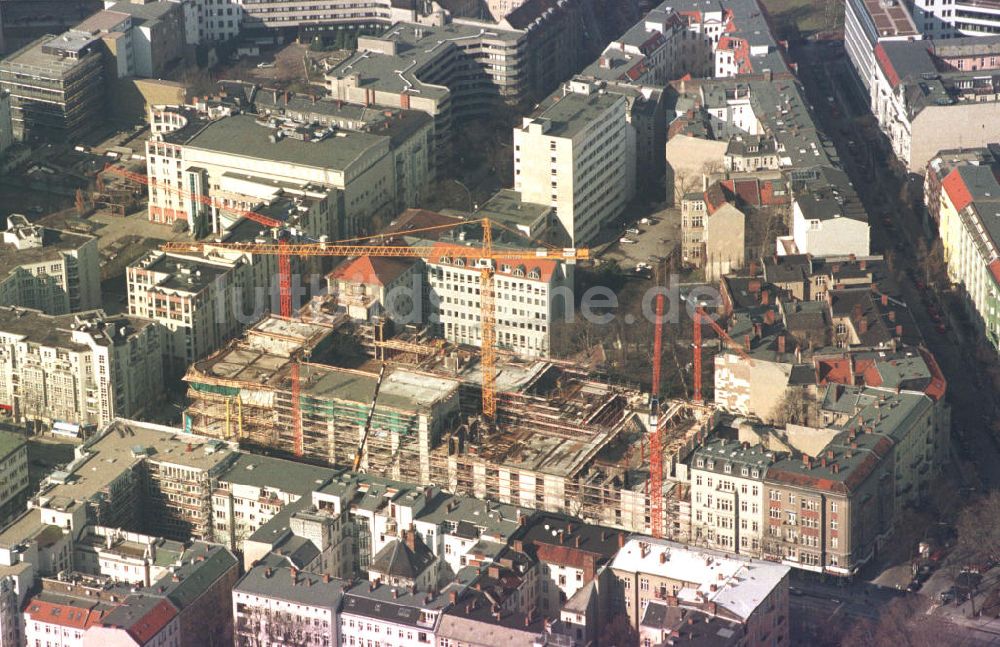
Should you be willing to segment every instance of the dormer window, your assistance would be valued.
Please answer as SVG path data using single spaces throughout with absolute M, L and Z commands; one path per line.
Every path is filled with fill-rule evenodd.
M 540 279 L 540 273 L 538 269 L 537 268 L 533 268 L 528 274 L 528 278 L 533 279 Z
M 458 267 L 464 267 L 465 263 L 464 259 L 460 258 L 456 258 L 454 264 Z
M 501 271 L 505 273 L 510 273 L 511 271 L 511 266 L 507 264 L 503 264 L 501 267 Z

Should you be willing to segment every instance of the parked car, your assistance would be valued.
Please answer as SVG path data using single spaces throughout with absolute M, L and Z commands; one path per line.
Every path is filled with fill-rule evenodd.
M 636 228 L 628 228 L 625 233 L 629 235 L 636 236 L 640 235 L 640 230 Z
M 948 604 L 956 600 L 956 593 L 954 587 L 948 589 L 939 593 L 939 601 L 943 604 Z
M 263 62 L 258 63 L 256 67 L 260 69 L 268 69 L 273 68 L 277 65 L 276 64 L 275 62 L 267 62 L 261 61 Z
M 619 240 L 620 243 L 625 244 L 633 244 L 637 243 L 637 241 L 631 238 L 627 237 L 621 237 Z

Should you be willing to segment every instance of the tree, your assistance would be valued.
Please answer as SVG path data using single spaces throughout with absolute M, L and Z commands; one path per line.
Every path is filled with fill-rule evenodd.
M 995 555 L 1000 555 L 1000 524 L 996 523 L 1000 516 L 1000 492 L 994 491 L 969 503 L 960 513 L 957 523 L 958 538 L 956 552 L 956 556 L 964 559 L 966 563 L 976 563 L 985 561 Z
M 953 630 L 949 623 L 935 616 L 923 613 L 923 603 L 920 598 L 912 596 L 896 598 L 884 607 L 876 620 L 862 620 L 851 627 L 840 644 L 846 646 L 864 645 L 868 647 L 938 647 L 942 645 L 952 644 Z
M 630 647 L 638 644 L 639 640 L 637 633 L 631 625 L 627 616 L 623 613 L 617 613 L 610 621 L 603 625 L 600 635 L 599 644 L 611 647 Z
M 816 397 L 805 388 L 787 388 L 781 400 L 775 410 L 773 423 L 777 425 L 794 424 L 806 426 L 817 426 L 820 421 L 820 408 Z

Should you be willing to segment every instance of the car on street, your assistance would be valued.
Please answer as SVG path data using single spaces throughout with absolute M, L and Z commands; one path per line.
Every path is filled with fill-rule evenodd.
M 637 241 L 631 238 L 627 237 L 622 237 L 619 239 L 619 243 L 626 244 L 635 244 L 638 242 Z
M 259 63 L 255 66 L 259 69 L 267 69 L 274 68 L 277 64 L 274 62 L 269 62 L 263 61 Z

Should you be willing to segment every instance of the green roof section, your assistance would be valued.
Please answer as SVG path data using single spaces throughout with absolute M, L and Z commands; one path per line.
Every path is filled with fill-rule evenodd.
M 26 438 L 22 435 L 17 433 L 5 431 L 0 431 L 0 459 L 5 458 L 10 455 L 19 450 L 22 446 L 26 446 Z

